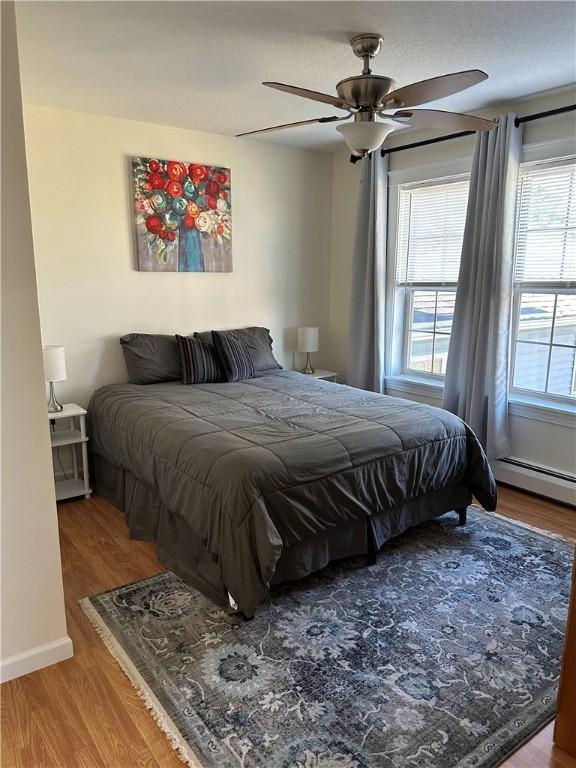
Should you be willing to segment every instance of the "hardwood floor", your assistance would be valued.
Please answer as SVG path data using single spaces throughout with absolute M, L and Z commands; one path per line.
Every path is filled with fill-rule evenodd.
M 154 554 L 154 545 L 129 539 L 122 514 L 100 497 L 59 505 L 60 534 L 68 628 L 76 652 L 73 659 L 1 685 L 1 768 L 180 768 L 182 764 L 120 668 L 105 648 L 77 603 L 78 599 L 151 575 L 162 570 Z M 572 509 L 507 488 L 500 488 L 499 513 L 576 539 L 576 512 Z M 576 761 L 552 745 L 552 723 L 505 762 L 505 768 L 576 768 Z

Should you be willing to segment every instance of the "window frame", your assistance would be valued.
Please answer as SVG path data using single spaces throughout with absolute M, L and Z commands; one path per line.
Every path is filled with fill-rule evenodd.
M 399 351 L 403 349 L 405 329 L 404 312 L 404 291 L 396 285 L 397 239 L 400 207 L 399 198 L 401 187 L 410 184 L 420 186 L 426 182 L 437 183 L 456 177 L 470 177 L 473 147 L 471 139 L 468 154 L 439 161 L 390 170 L 388 174 L 387 261 L 386 271 L 385 340 L 385 372 L 386 390 L 401 396 L 441 403 L 445 377 L 425 374 L 415 375 L 402 373 L 402 357 Z M 559 399 L 555 396 L 539 397 L 535 391 L 515 389 L 509 387 L 509 413 L 566 426 L 566 419 L 576 414 L 576 405 L 571 397 Z M 521 166 L 538 163 L 561 164 L 576 158 L 576 141 L 572 136 L 524 144 L 522 148 Z M 510 378 L 513 374 L 511 348 L 509 354 Z M 514 303 L 511 309 L 511 341 L 513 337 L 512 320 L 515 307 Z
M 518 338 L 520 327 L 520 313 L 522 294 L 542 293 L 555 296 L 562 295 L 576 295 L 576 281 L 559 280 L 546 282 L 534 281 L 519 281 L 513 276 L 509 355 L 509 372 L 508 387 L 510 399 L 529 400 L 539 404 L 551 406 L 576 406 L 576 395 L 562 395 L 514 386 L 518 342 L 524 341 Z M 576 166 L 576 155 L 523 161 L 520 165 L 520 175 L 524 171 L 532 169 L 545 169 L 572 165 Z M 554 344 L 554 329 L 555 313 L 554 311 L 549 344 L 541 342 L 542 346 L 548 346 L 548 353 L 546 375 L 546 388 L 550 377 L 552 350 L 556 347 L 572 348 L 572 345 Z M 518 219 L 520 211 L 520 196 L 521 188 L 519 175 L 516 203 L 514 229 L 514 252 L 513 269 L 515 269 L 518 244 Z M 576 368 L 573 372 L 573 385 L 576 378 Z M 525 340 L 523 343 L 538 343 Z
M 411 298 L 409 294 L 417 290 L 429 291 L 437 293 L 441 291 L 456 291 L 458 281 L 418 282 L 398 282 L 397 277 L 397 267 L 399 256 L 398 242 L 400 231 L 400 197 L 403 190 L 461 182 L 470 180 L 470 160 L 460 160 L 447 163 L 435 163 L 425 168 L 390 173 L 388 235 L 388 251 L 392 257 L 388 259 L 387 282 L 388 286 L 386 320 L 387 327 L 392 329 L 392 333 L 386 335 L 386 378 L 395 378 L 427 384 L 438 388 L 444 386 L 445 374 L 417 370 L 409 367 L 409 346 Z M 396 332 L 401 327 L 401 333 Z

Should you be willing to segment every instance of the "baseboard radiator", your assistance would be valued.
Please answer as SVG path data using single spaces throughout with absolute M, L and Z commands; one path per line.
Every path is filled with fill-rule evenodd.
M 534 464 L 512 457 L 494 462 L 494 469 L 497 481 L 558 501 L 576 508 L 576 475 L 559 471 L 554 468 Z
M 508 458 L 500 460 L 504 463 L 523 468 L 534 472 L 538 472 L 548 476 L 571 482 L 576 486 L 576 476 L 571 475 L 559 472 L 554 469 L 531 464 L 516 459 Z

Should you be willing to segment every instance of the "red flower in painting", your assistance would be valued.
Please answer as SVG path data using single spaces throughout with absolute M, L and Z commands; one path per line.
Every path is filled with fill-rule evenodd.
M 169 161 L 167 164 L 167 173 L 170 178 L 175 181 L 182 181 L 186 177 L 187 171 L 186 165 L 184 163 L 175 161 Z
M 150 184 L 153 189 L 162 189 L 165 187 L 166 181 L 159 173 L 153 172 L 155 173 L 151 173 L 148 179 L 148 183 Z
M 145 223 L 147 230 L 153 234 L 159 234 L 162 229 L 162 222 L 158 216 L 154 215 L 151 215 L 146 218 Z
M 183 193 L 183 189 L 182 184 L 178 181 L 171 181 L 166 184 L 166 189 L 170 196 L 174 198 L 181 197 Z
M 205 166 L 203 165 L 190 164 L 188 169 L 188 173 L 191 179 L 196 182 L 204 181 L 208 176 L 208 172 Z
M 138 162 L 134 164 L 135 194 L 135 205 L 138 224 L 146 233 L 147 245 L 159 263 L 166 264 L 180 242 L 180 248 L 210 239 L 222 244 L 231 237 L 230 184 L 230 175 L 227 169 L 199 163 L 187 163 L 182 161 L 138 158 Z

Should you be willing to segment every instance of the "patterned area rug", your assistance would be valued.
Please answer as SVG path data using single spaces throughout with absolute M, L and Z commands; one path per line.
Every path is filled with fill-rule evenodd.
M 384 547 L 375 566 L 349 561 L 276 592 L 270 604 L 260 609 L 252 621 L 238 624 L 170 572 L 81 601 L 85 611 L 187 764 L 211 768 L 492 768 L 553 717 L 567 610 L 573 545 L 471 507 L 468 526 L 459 529 L 452 513 L 405 533 Z

